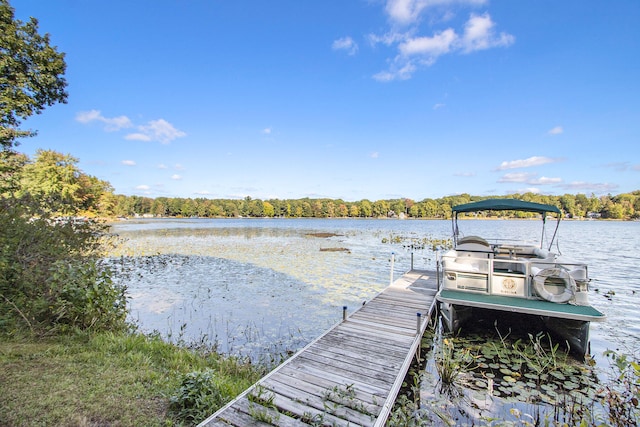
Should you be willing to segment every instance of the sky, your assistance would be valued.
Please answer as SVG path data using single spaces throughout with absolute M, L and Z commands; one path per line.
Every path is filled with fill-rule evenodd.
M 18 19 L 38 18 L 41 33 L 50 33 L 51 43 L 66 55 L 69 103 L 52 106 L 23 123 L 22 128 L 38 130 L 38 136 L 22 140 L 18 150 L 32 156 L 41 148 L 74 155 L 82 172 L 110 182 L 117 194 L 155 197 L 293 199 L 308 197 L 351 201 L 409 198 L 417 201 L 464 193 L 479 196 L 504 195 L 516 193 L 614 195 L 640 189 L 640 0 L 617 0 L 609 2 L 566 0 L 274 0 L 10 0 Z

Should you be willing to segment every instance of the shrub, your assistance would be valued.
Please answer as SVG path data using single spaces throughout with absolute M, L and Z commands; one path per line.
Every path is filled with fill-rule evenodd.
M 16 199 L 0 199 L 0 332 L 13 333 L 25 328 L 38 335 L 56 332 L 61 329 L 76 328 L 82 329 L 97 328 L 107 329 L 125 327 L 126 311 L 124 289 L 112 283 L 109 270 L 100 263 L 106 231 L 105 225 L 91 221 L 78 222 L 51 218 L 46 215 L 33 213 Z
M 190 423 L 197 423 L 202 421 L 212 414 L 230 400 L 229 391 L 224 382 L 216 376 L 215 372 L 211 369 L 206 369 L 203 371 L 198 371 L 187 373 L 184 377 L 178 390 L 170 399 L 170 410 L 182 421 Z

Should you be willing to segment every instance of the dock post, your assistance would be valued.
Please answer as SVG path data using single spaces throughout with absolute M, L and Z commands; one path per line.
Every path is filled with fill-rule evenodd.
M 439 251 L 436 251 L 436 276 L 437 286 L 437 290 L 440 290 L 441 286 L 440 279 L 440 264 L 441 260 Z
M 413 246 L 412 244 L 411 259 L 411 272 L 414 268 L 414 257 Z
M 390 279 L 390 285 L 394 284 L 393 283 L 394 271 L 394 262 L 395 254 L 393 251 L 391 254 L 391 260 Z
M 420 337 L 421 327 L 421 313 L 417 311 L 416 316 L 416 336 L 419 337 L 420 342 L 418 343 L 418 347 L 417 347 L 415 356 L 418 363 L 422 363 L 421 352 L 421 344 L 422 338 Z
M 347 317 L 347 306 L 343 306 L 342 320 L 345 321 Z

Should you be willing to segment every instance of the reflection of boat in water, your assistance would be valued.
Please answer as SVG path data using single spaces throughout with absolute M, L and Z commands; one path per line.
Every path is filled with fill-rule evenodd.
M 605 320 L 605 315 L 589 305 L 587 296 L 589 279 L 586 265 L 569 261 L 559 254 L 551 251 L 561 219 L 561 211 L 555 206 L 510 199 L 489 199 L 452 207 L 453 248 L 441 256 L 442 278 L 440 289 L 437 295 L 445 327 L 449 332 L 458 330 L 464 323 L 473 319 L 481 309 L 490 310 L 496 313 L 507 312 L 533 316 L 542 321 L 549 331 L 566 341 L 575 354 L 583 356 L 588 352 L 589 322 Z M 497 239 L 491 241 L 477 236 L 460 236 L 458 225 L 458 214 L 471 213 L 481 211 L 514 211 L 538 213 L 542 215 L 542 236 L 539 244 L 530 244 Z M 555 214 L 557 222 L 553 235 L 545 248 L 545 230 L 547 214 Z

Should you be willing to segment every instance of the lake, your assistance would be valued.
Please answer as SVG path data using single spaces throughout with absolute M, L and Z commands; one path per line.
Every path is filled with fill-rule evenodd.
M 436 270 L 436 254 L 451 237 L 451 222 L 445 220 L 273 219 L 163 219 L 122 221 L 113 225 L 113 229 L 124 241 L 113 254 L 118 279 L 128 286 L 130 317 L 144 331 L 155 331 L 171 341 L 211 345 L 221 353 L 246 357 L 265 363 L 274 362 L 307 344 L 341 319 L 343 305 L 351 313 L 387 286 L 389 282 L 411 268 Z M 637 350 L 640 337 L 640 281 L 635 271 L 640 262 L 640 222 L 580 221 L 562 221 L 559 231 L 559 249 L 562 254 L 588 264 L 591 281 L 590 303 L 608 316 L 605 323 L 591 323 L 591 351 L 598 363 L 605 363 L 602 353 L 608 349 L 630 353 Z M 459 223 L 463 234 L 540 241 L 540 220 L 464 220 Z M 546 232 L 550 237 L 556 221 L 549 221 Z

